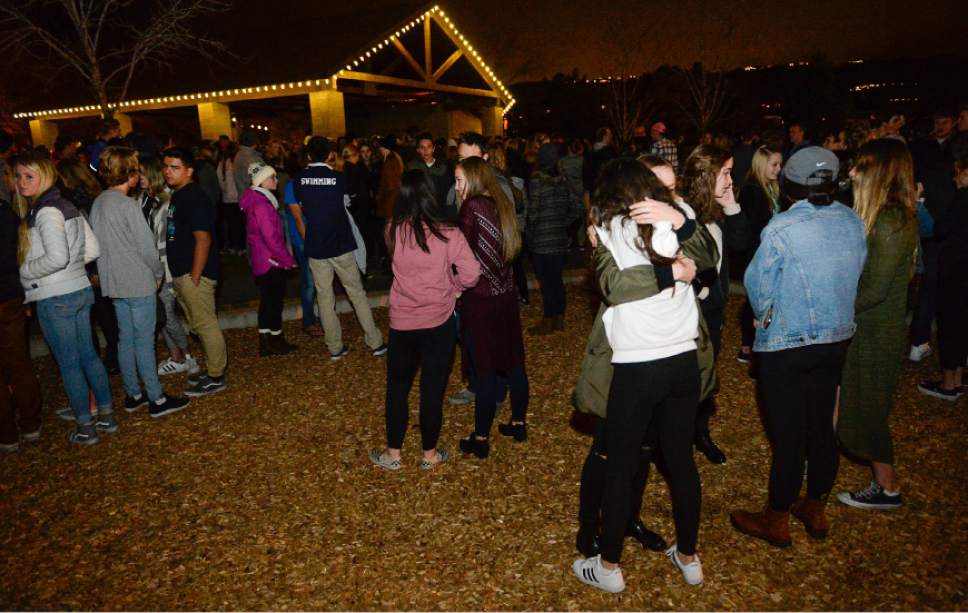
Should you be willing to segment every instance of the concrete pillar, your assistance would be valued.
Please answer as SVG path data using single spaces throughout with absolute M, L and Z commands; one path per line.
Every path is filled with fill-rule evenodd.
M 123 138 L 133 131 L 133 127 L 132 120 L 130 116 L 122 113 L 116 113 L 112 116 L 120 123 L 120 133 Z
M 486 107 L 482 110 L 482 127 L 484 136 L 498 136 L 503 135 L 504 131 L 503 122 L 503 108 L 498 106 Z
M 29 121 L 32 142 L 35 147 L 41 145 L 45 146 L 52 152 L 59 132 L 57 124 L 51 120 L 33 119 Z
M 309 96 L 313 135 L 334 139 L 346 134 L 346 125 L 343 93 L 336 90 L 323 90 L 309 93 Z
M 228 105 L 223 103 L 213 102 L 204 102 L 197 105 L 198 113 L 202 139 L 217 140 L 219 136 L 223 134 L 228 135 L 232 133 L 231 113 Z

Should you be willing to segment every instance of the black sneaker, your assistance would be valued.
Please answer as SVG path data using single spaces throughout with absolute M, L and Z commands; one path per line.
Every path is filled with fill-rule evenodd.
M 185 396 L 195 397 L 204 396 L 220 392 L 226 389 L 226 385 L 224 376 L 220 377 L 213 377 L 205 376 L 199 380 L 196 384 L 185 391 Z
M 894 495 L 890 495 L 886 493 L 882 486 L 873 480 L 868 487 L 858 492 L 842 492 L 837 494 L 836 497 L 841 503 L 852 507 L 869 510 L 893 510 L 899 508 L 902 504 L 902 497 L 900 493 Z
M 527 440 L 527 428 L 525 423 L 518 424 L 510 423 L 500 423 L 498 426 L 498 430 L 501 435 L 511 437 L 517 442 L 523 442 Z
M 208 376 L 206 371 L 201 371 L 201 370 L 196 373 L 188 376 L 187 380 L 190 386 L 194 386 L 198 384 L 203 378 L 207 378 Z
M 108 413 L 99 413 L 96 418 L 94 424 L 96 431 L 99 432 L 113 433 L 118 431 L 119 426 L 113 411 Z
M 750 364 L 752 360 L 752 354 L 748 352 L 744 352 L 741 350 L 737 355 L 737 362 L 744 364 Z
M 374 357 L 378 357 L 382 356 L 386 354 L 388 350 L 386 343 L 383 343 L 378 347 L 372 350 L 371 352 Z
M 84 425 L 77 425 L 74 431 L 70 433 L 69 438 L 70 443 L 83 446 L 88 446 L 100 442 L 95 428 L 95 424 L 92 422 Z
M 330 356 L 331 361 L 337 361 L 342 359 L 348 354 L 350 350 L 349 346 L 345 345 L 340 349 L 340 351 Z
M 949 401 L 956 401 L 962 394 L 960 389 L 945 390 L 942 386 L 941 381 L 922 381 L 917 386 L 918 391 L 923 394 Z
M 136 397 L 126 396 L 124 405 L 125 411 L 130 413 L 138 411 L 141 408 L 149 404 L 149 401 L 146 395 L 142 393 Z
M 183 397 L 164 395 L 159 401 L 150 403 L 149 412 L 152 418 L 159 418 L 182 410 L 190 404 L 190 399 Z

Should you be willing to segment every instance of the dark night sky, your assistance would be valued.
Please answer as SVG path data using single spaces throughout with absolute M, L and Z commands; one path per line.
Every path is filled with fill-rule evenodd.
M 784 4 L 751 0 L 705 2 L 698 0 L 601 0 L 570 2 L 547 0 L 452 0 L 439 3 L 505 83 L 532 80 L 577 68 L 580 74 L 592 77 L 654 69 L 663 64 L 687 65 L 701 59 L 707 66 L 728 68 L 793 61 L 821 53 L 835 61 L 929 56 L 941 54 L 968 55 L 963 9 L 952 0 L 919 3 L 897 0 L 840 2 L 817 0 Z M 176 75 L 170 70 L 160 76 L 149 69 L 131 91 L 132 96 L 162 95 L 233 86 L 237 87 L 328 76 L 343 59 L 375 41 L 392 23 L 431 5 L 413 0 L 350 0 L 317 2 L 310 0 L 237 0 L 234 10 L 207 18 L 203 29 L 223 40 L 236 55 L 221 65 L 207 66 L 191 57 L 181 61 Z M 14 96 L 30 106 L 48 107 L 91 102 L 90 95 L 62 79 L 53 86 L 31 87 L 30 94 Z M 17 89 L 19 69 L 3 71 L 8 92 Z
M 886 59 L 901 57 L 968 53 L 963 4 L 948 0 L 921 2 L 890 0 L 767 2 L 756 0 L 709 1 L 693 0 L 601 0 L 584 1 L 508 0 L 473 1 L 456 0 L 440 3 L 504 79 L 511 82 L 570 72 L 574 68 L 589 76 L 620 72 L 623 62 L 632 71 L 650 70 L 664 63 L 683 65 L 699 60 L 711 66 L 733 67 L 751 64 L 768 64 L 803 59 L 820 52 L 837 61 L 857 58 Z M 405 6 L 418 10 L 425 4 L 395 0 L 365 0 L 317 3 L 304 0 L 277 0 L 267 5 L 261 0 L 238 0 L 237 16 L 261 14 L 260 30 L 280 34 L 273 18 L 264 14 L 267 7 L 308 20 L 321 17 L 331 5 L 338 12 L 354 11 L 360 20 Z M 328 31 L 326 35 L 339 40 L 340 31 Z

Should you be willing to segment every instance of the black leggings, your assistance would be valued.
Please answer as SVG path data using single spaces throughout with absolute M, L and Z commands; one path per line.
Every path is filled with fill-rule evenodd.
M 606 420 L 596 417 L 593 442 L 582 469 L 579 499 L 579 523 L 596 523 L 600 520 L 607 468 L 607 447 Z M 634 476 L 632 485 L 629 521 L 633 522 L 640 517 L 645 489 L 648 480 L 655 442 L 655 427 L 650 427 L 646 434 L 646 438 L 641 448 L 638 467 Z
M 388 343 L 386 407 L 387 447 L 395 449 L 401 449 L 409 417 L 409 395 L 418 366 L 421 370 L 420 387 L 420 426 L 423 450 L 428 451 L 436 447 L 442 424 L 442 403 L 451 368 L 457 333 L 456 317 L 452 316 L 446 322 L 434 328 L 403 331 L 390 328 Z
M 697 355 L 694 350 L 671 357 L 643 363 L 615 364 L 609 393 L 606 426 L 607 464 L 603 507 L 602 556 L 607 562 L 620 563 L 624 537 L 632 514 L 633 482 L 648 429 L 653 422 L 661 451 L 668 468 L 673 511 L 677 535 L 678 550 L 685 555 L 694 555 L 696 547 L 701 503 L 701 487 L 694 461 L 692 445 L 699 386 Z
M 968 281 L 965 277 L 965 266 L 961 263 L 953 265 L 943 259 L 940 266 L 937 296 L 937 315 L 939 358 L 940 365 L 943 369 L 954 370 L 964 366 L 968 355 L 968 294 Z
M 529 383 L 524 366 L 510 370 L 505 374 L 480 375 L 474 378 L 473 387 L 475 394 L 475 434 L 480 437 L 488 437 L 495 417 L 498 404 L 504 400 L 510 391 L 511 413 L 511 420 L 515 422 L 525 422 L 529 399 Z
M 282 315 L 286 286 L 286 274 L 283 269 L 272 267 L 266 274 L 255 277 L 258 285 L 260 294 L 260 302 L 258 310 L 258 327 L 260 331 L 282 331 Z
M 813 345 L 772 352 L 759 352 L 759 389 L 762 394 L 773 451 L 769 482 L 769 506 L 774 511 L 787 512 L 798 497 L 802 485 L 804 458 L 809 462 L 807 495 L 814 499 L 825 500 L 833 486 L 839 466 L 839 450 L 832 422 L 837 388 L 840 383 L 849 340 L 837 343 Z

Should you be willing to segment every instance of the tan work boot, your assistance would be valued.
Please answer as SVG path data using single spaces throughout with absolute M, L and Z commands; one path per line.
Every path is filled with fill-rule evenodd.
M 827 535 L 829 531 L 829 525 L 825 513 L 825 502 L 808 497 L 800 497 L 794 504 L 791 509 L 791 514 L 803 523 L 808 534 L 815 539 L 824 539 Z
M 791 543 L 789 528 L 789 512 L 776 512 L 765 506 L 763 511 L 757 512 L 740 510 L 734 511 L 730 514 L 731 523 L 739 531 L 750 536 L 764 540 L 776 547 L 788 547 Z

